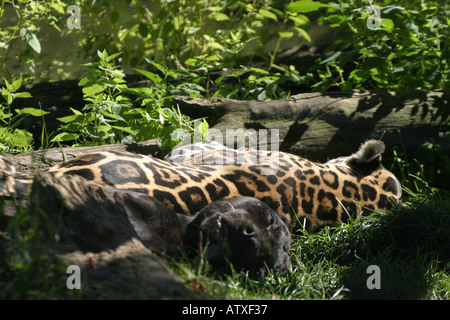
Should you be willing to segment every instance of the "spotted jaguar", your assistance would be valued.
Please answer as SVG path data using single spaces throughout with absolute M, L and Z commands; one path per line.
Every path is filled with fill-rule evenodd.
M 68 175 L 80 175 L 92 184 L 143 193 L 152 196 L 178 213 L 192 215 L 216 200 L 244 196 L 257 198 L 268 204 L 280 203 L 277 213 L 288 221 L 292 231 L 296 231 L 300 227 L 311 233 L 326 225 L 335 225 L 348 221 L 349 217 L 354 218 L 370 214 L 375 210 L 384 210 L 399 203 L 401 195 L 401 186 L 398 179 L 389 171 L 382 166 L 381 156 L 385 149 L 384 143 L 377 140 L 369 140 L 361 145 L 360 149 L 352 155 L 331 160 L 325 163 L 317 163 L 298 156 L 282 152 L 255 152 L 249 149 L 234 150 L 225 147 L 219 148 L 209 145 L 209 152 L 202 153 L 203 160 L 199 161 L 199 153 L 195 145 L 185 146 L 183 150 L 195 150 L 191 153 L 187 152 L 180 159 L 179 155 L 171 155 L 165 160 L 143 155 L 124 152 L 107 151 L 84 155 L 47 170 L 57 176 Z M 14 175 L 6 175 L 0 186 L 0 193 L 14 194 L 17 190 L 24 190 L 30 182 L 26 176 L 15 180 Z M 221 159 L 226 153 L 240 159 L 230 164 L 229 156 Z
M 135 237 L 152 250 L 174 259 L 180 259 L 180 252 L 184 257 L 196 260 L 203 258 L 215 271 L 229 271 L 230 262 L 235 270 L 244 269 L 254 275 L 264 276 L 269 268 L 275 272 L 286 273 L 290 268 L 289 252 L 291 241 L 288 224 L 271 208 L 258 199 L 246 197 L 239 197 L 215 201 L 192 216 L 177 213 L 149 195 L 90 184 L 80 176 L 63 176 L 57 178 L 48 173 L 38 173 L 34 179 L 30 197 L 35 199 L 39 194 L 39 201 L 34 201 L 34 207 L 43 207 L 47 212 L 47 219 L 58 222 L 60 238 L 59 245 L 72 251 L 76 248 L 84 252 L 99 252 L 118 247 Z

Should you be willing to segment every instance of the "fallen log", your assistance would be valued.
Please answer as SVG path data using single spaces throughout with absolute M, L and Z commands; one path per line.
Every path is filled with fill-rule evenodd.
M 352 90 L 343 92 L 307 93 L 295 95 L 288 99 L 272 101 L 241 101 L 229 99 L 199 99 L 188 97 L 179 97 L 173 100 L 174 107 L 179 107 L 181 112 L 193 118 L 207 117 L 213 138 L 230 147 L 249 145 L 249 133 L 268 131 L 267 148 L 261 140 L 251 145 L 261 149 L 286 151 L 316 161 L 326 161 L 331 158 L 348 155 L 354 152 L 361 143 L 370 139 L 382 139 L 386 145 L 385 156 L 389 157 L 393 146 L 399 146 L 411 156 L 416 155 L 420 146 L 425 142 L 433 140 L 438 143 L 445 142 L 438 132 L 449 131 L 450 111 L 449 105 L 450 91 L 439 90 L 426 92 L 422 91 L 399 92 Z M 45 168 L 83 154 L 107 150 L 128 151 L 160 157 L 164 156 L 155 139 L 131 144 L 118 144 L 103 146 L 43 150 L 16 155 L 6 155 L 7 159 L 14 163 L 20 171 L 27 171 L 31 168 Z M 450 149 L 443 149 L 444 154 L 450 155 Z M 235 144 L 230 146 L 227 138 Z
M 161 158 L 163 155 L 160 147 L 157 142 L 157 139 L 153 139 L 135 143 L 127 143 L 106 145 L 82 147 L 73 148 L 69 147 L 59 148 L 54 148 L 34 151 L 25 153 L 15 154 L 3 154 L 0 156 L 4 157 L 11 162 L 15 166 L 17 171 L 24 172 L 36 169 L 45 169 L 72 159 L 81 155 L 90 153 L 106 151 L 112 151 L 121 152 L 125 151 L 147 155 L 150 155 Z
M 227 137 L 226 129 L 257 129 L 279 130 L 278 144 L 279 150 L 303 156 L 312 160 L 325 161 L 329 158 L 351 154 L 359 144 L 369 139 L 383 139 L 389 151 L 393 146 L 402 146 L 408 154 L 415 154 L 419 146 L 432 139 L 439 143 L 439 132 L 448 131 L 450 91 L 437 90 L 428 92 L 420 91 L 400 92 L 378 91 L 351 90 L 342 92 L 306 93 L 295 95 L 288 99 L 272 101 L 240 101 L 228 99 L 195 99 L 188 97 L 181 97 L 174 99 L 174 105 L 178 106 L 183 113 L 192 117 L 209 116 L 210 127 L 218 129 L 222 132 L 223 137 Z

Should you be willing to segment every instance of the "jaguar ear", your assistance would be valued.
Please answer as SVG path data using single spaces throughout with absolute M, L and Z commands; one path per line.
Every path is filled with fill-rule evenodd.
M 385 149 L 385 145 L 382 141 L 376 140 L 369 140 L 363 143 L 358 151 L 350 156 L 346 161 L 348 166 L 361 170 L 367 174 L 382 167 L 381 161 L 382 157 L 381 156 Z
M 260 200 L 264 203 L 270 208 L 275 211 L 281 206 L 281 202 L 277 200 L 275 200 L 269 197 L 265 197 Z

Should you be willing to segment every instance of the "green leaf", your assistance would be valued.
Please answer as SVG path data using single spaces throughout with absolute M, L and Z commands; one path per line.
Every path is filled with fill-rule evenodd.
M 207 47 L 208 48 L 217 49 L 222 51 L 226 51 L 225 47 L 219 43 L 214 41 L 210 41 L 212 42 L 208 42 Z
M 404 11 L 405 9 L 406 8 L 394 5 L 386 5 L 382 10 L 383 13 L 386 14 L 390 14 L 392 12 Z
M 97 125 L 96 130 L 97 134 L 98 133 L 110 134 L 111 132 L 111 126 L 109 125 Z M 94 132 L 93 135 L 96 135 Z
M 20 78 L 12 82 L 9 88 L 11 92 L 14 92 L 18 90 L 22 85 L 22 78 Z
M 2 90 L 2 95 L 8 105 L 10 105 L 11 104 L 13 100 L 13 96 L 12 95 L 9 91 L 4 88 Z
M 312 40 L 310 36 L 307 31 L 302 28 L 296 27 L 293 28 L 306 40 L 306 41 L 311 42 Z
M 134 130 L 130 127 L 111 126 L 111 128 L 115 128 L 114 129 L 129 133 L 129 134 L 134 135 L 137 133 L 137 130 Z
M 15 129 L 11 138 L 11 141 L 14 147 L 26 148 L 30 146 L 29 145 L 32 139 L 32 134 L 29 132 L 25 130 L 19 129 Z
M 220 57 L 219 57 L 216 55 L 212 55 L 208 56 L 204 59 L 207 61 L 220 61 Z
M 100 70 L 103 70 L 110 74 L 114 77 L 122 78 L 125 77 L 125 74 L 120 70 L 115 69 L 111 68 L 99 67 Z
M 279 20 L 278 19 L 277 16 L 273 13 L 269 11 L 264 9 L 260 9 L 259 12 L 263 17 L 274 20 L 275 21 Z
M 261 74 L 269 74 L 269 72 L 265 70 L 260 68 L 259 68 L 254 67 L 250 68 L 250 70 Z
M 189 26 L 187 33 L 188 35 L 192 35 L 194 34 L 202 28 L 196 27 L 191 26 L 190 28 Z
M 63 117 L 57 118 L 60 121 L 64 123 L 78 122 L 78 118 L 79 120 L 83 120 L 84 117 L 79 115 L 73 114 L 75 115 L 71 115 Z
M 15 93 L 14 96 L 14 98 L 30 98 L 32 97 L 30 93 L 28 92 L 18 92 L 20 93 Z
M 218 78 L 215 82 L 216 83 L 220 83 L 224 78 L 231 77 L 238 77 L 246 73 L 248 73 L 252 71 L 253 70 L 248 69 L 246 70 L 239 70 L 230 74 L 226 74 Z
M 225 21 L 229 20 L 229 16 L 224 13 L 218 12 L 214 12 L 216 13 L 212 13 L 207 17 L 213 20 L 220 21 Z
M 350 71 L 350 76 L 354 79 L 357 84 L 361 83 L 367 79 L 367 71 L 365 71 L 361 69 L 356 69 L 351 72 Z
M 298 13 L 306 13 L 316 11 L 320 8 L 332 8 L 332 6 L 327 4 L 324 4 L 310 0 L 301 0 L 303 1 L 298 1 L 290 3 L 287 7 L 287 10 L 291 12 Z
M 67 141 L 76 140 L 79 136 L 79 135 L 75 133 L 63 132 L 54 137 L 51 141 L 52 142 L 56 142 Z
M 166 77 L 172 77 L 176 78 L 176 76 L 181 76 L 188 77 L 192 76 L 192 74 L 186 71 L 182 70 L 170 70 L 166 75 Z
M 82 90 L 84 95 L 87 96 L 93 96 L 105 90 L 106 88 L 106 86 L 102 86 L 97 84 L 93 84 L 93 85 L 86 87 L 85 86 Z
M 100 50 L 97 50 L 97 54 L 98 56 L 101 60 L 105 60 L 106 59 L 108 55 L 106 50 L 104 49 L 102 53 Z
M 18 111 L 16 108 L 16 112 L 19 114 L 27 114 L 32 116 L 36 116 L 38 117 L 42 116 L 46 114 L 48 114 L 51 112 L 44 111 L 40 109 L 29 107 L 27 108 L 19 109 Z
M 325 64 L 331 61 L 335 60 L 340 56 L 342 55 L 342 51 L 338 51 L 326 59 L 320 62 L 320 64 Z
M 296 27 L 300 27 L 305 25 L 310 21 L 308 17 L 304 15 L 300 14 L 298 15 L 290 15 L 289 19 L 293 21 Z
M 152 60 L 147 58 L 145 58 L 146 61 L 155 67 L 164 74 L 164 77 L 168 71 L 168 67 L 162 63 L 157 61 Z
M 33 50 L 39 54 L 40 54 L 41 50 L 41 46 L 39 41 L 35 34 L 33 33 L 32 35 L 31 33 L 29 37 L 27 37 L 27 42 Z
M 146 38 L 149 32 L 149 29 L 146 23 L 140 23 L 138 29 L 140 35 L 144 38 Z
M 163 83 L 163 79 L 158 75 L 154 73 L 144 70 L 134 68 L 134 70 L 140 73 L 156 84 L 160 84 Z
M 41 48 L 40 43 L 38 39 L 34 33 L 29 29 L 31 28 L 22 28 L 20 31 L 20 35 L 24 41 L 26 41 L 31 48 L 38 53 L 42 52 L 41 51 Z
M 78 86 L 84 86 L 93 80 L 92 77 L 92 75 L 88 75 L 84 77 L 79 81 Z
M 107 56 L 106 61 L 109 62 L 122 54 L 124 52 L 120 52 L 113 54 L 109 56 Z M 104 52 L 106 52 L 105 49 Z
M 77 115 L 81 116 L 84 114 L 82 112 L 71 107 L 72 108 L 70 108 L 75 115 Z
M 384 18 L 382 19 L 382 23 L 383 29 L 384 29 L 389 32 L 391 32 L 394 28 L 394 23 L 392 19 Z
M 120 14 L 118 14 L 120 13 L 116 10 L 112 12 L 110 18 L 112 24 L 118 23 L 117 22 L 119 19 Z
M 285 39 L 293 37 L 294 33 L 291 31 L 282 31 L 278 32 L 278 33 L 280 37 L 281 38 Z
M 14 114 L 10 113 L 4 113 L 0 108 L 0 119 L 3 120 L 4 120 L 11 117 Z M 3 129 L 7 129 L 5 128 L 1 128 L 0 126 L 0 130 Z
M 200 135 L 202 139 L 203 140 L 208 138 L 209 126 L 209 125 L 205 118 L 203 118 L 201 123 L 194 129 L 196 133 Z M 197 124 L 197 120 L 193 122 Z
M 223 7 L 219 6 L 211 6 L 209 7 L 205 10 L 211 11 L 218 12 L 222 11 Z
M 346 19 L 343 15 L 335 14 L 327 16 L 327 20 L 330 22 L 330 26 L 333 27 L 338 27 L 345 23 Z
M 66 13 L 64 9 L 64 6 L 62 4 L 58 3 L 50 2 L 49 5 L 52 9 L 56 11 L 61 15 L 67 14 Z
M 186 65 L 191 66 L 196 66 L 200 64 L 200 63 L 197 59 L 193 58 L 188 58 L 185 62 Z

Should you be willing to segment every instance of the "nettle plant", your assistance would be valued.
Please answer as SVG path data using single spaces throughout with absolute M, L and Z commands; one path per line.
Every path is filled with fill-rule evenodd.
M 125 74 L 112 64 L 112 60 L 121 54 L 119 53 L 109 55 L 105 50 L 102 52 L 97 52 L 100 61 L 84 65 L 90 67 L 88 75 L 83 78 L 79 81 L 78 85 L 83 87 L 82 91 L 84 99 L 87 103 L 82 111 L 71 108 L 73 115 L 68 116 L 57 119 L 64 123 L 59 128 L 60 133 L 53 138 L 52 142 L 72 141 L 73 140 L 83 145 L 110 142 L 112 143 L 126 140 L 127 136 L 135 133 L 129 124 L 130 117 L 128 114 L 132 107 L 131 100 L 123 95 L 123 91 L 126 87 Z
M 63 32 L 61 27 L 67 16 L 65 9 L 67 5 L 61 0 L 44 1 L 30 0 L 2 0 L 0 3 L 0 65 L 3 75 L 8 78 L 17 78 L 20 73 L 25 79 L 38 78 L 49 75 L 49 70 L 56 71 L 59 65 L 63 64 L 59 57 L 55 57 L 50 61 L 45 62 L 45 59 L 39 58 L 44 54 L 45 48 L 43 42 L 50 37 L 53 32 Z
M 148 60 L 155 67 L 164 74 L 164 79 L 157 74 L 150 71 L 135 69 L 151 81 L 151 86 L 139 88 L 128 88 L 123 71 L 112 62 L 122 53 L 109 54 L 104 50 L 96 52 L 100 61 L 84 65 L 89 67 L 89 74 L 79 81 L 79 86 L 83 87 L 82 91 L 84 99 L 87 103 L 81 111 L 71 108 L 73 114 L 57 119 L 63 123 L 58 129 L 59 133 L 53 138 L 51 142 L 75 142 L 74 146 L 139 141 L 155 138 L 159 138 L 164 151 L 168 151 L 185 138 L 172 133 L 179 129 L 192 134 L 196 131 L 207 132 L 207 122 L 203 120 L 199 122 L 181 114 L 179 110 L 169 106 L 174 92 L 178 93 L 184 87 L 168 84 L 168 78 L 172 76 L 177 78 L 190 74 L 179 71 L 170 71 L 164 64 Z M 193 123 L 200 123 L 196 129 Z
M 385 6 L 379 1 L 375 6 L 369 1 L 353 2 L 349 3 L 340 0 L 338 4 L 320 6 L 327 11 L 317 19 L 319 24 L 326 24 L 336 29 L 341 36 L 328 48 L 328 57 L 317 62 L 310 71 L 314 74 L 316 80 L 311 89 L 317 91 L 325 91 L 331 88 L 338 88 L 342 90 L 355 89 L 422 90 L 443 89 L 449 87 L 450 66 L 448 62 L 450 57 L 449 40 L 449 10 L 446 2 L 438 1 L 402 1 L 397 5 L 390 4 L 390 0 L 384 0 Z M 291 10 L 296 10 L 294 5 Z
M 161 146 L 164 152 L 170 151 L 178 144 L 188 138 L 192 141 L 196 137 L 201 137 L 201 141 L 207 139 L 208 122 L 204 119 L 191 119 L 187 116 L 181 113 L 178 106 L 174 107 L 172 101 L 175 96 L 186 95 L 194 97 L 200 97 L 204 88 L 197 84 L 199 76 L 197 74 L 188 72 L 185 68 L 175 69 L 170 69 L 163 63 L 145 58 L 147 63 L 156 70 L 155 72 L 139 69 L 133 69 L 143 75 L 147 80 L 144 87 L 136 88 L 129 88 L 125 91 L 135 96 L 135 102 L 141 101 L 141 107 L 134 110 L 142 115 L 140 116 L 148 120 L 152 117 L 153 121 L 143 121 L 139 123 L 139 131 L 137 137 L 139 140 L 143 140 L 159 136 Z
M 1 89 L 1 94 L 4 101 L 0 101 L 0 153 L 8 152 L 12 153 L 30 151 L 33 149 L 33 135 L 28 131 L 19 127 L 23 121 L 27 116 L 42 117 L 49 112 L 36 108 L 29 107 L 25 108 L 17 108 L 13 111 L 11 106 L 14 100 L 22 98 L 31 98 L 31 94 L 28 92 L 18 92 L 22 85 L 24 79 L 20 78 L 10 82 L 3 78 L 4 85 Z

